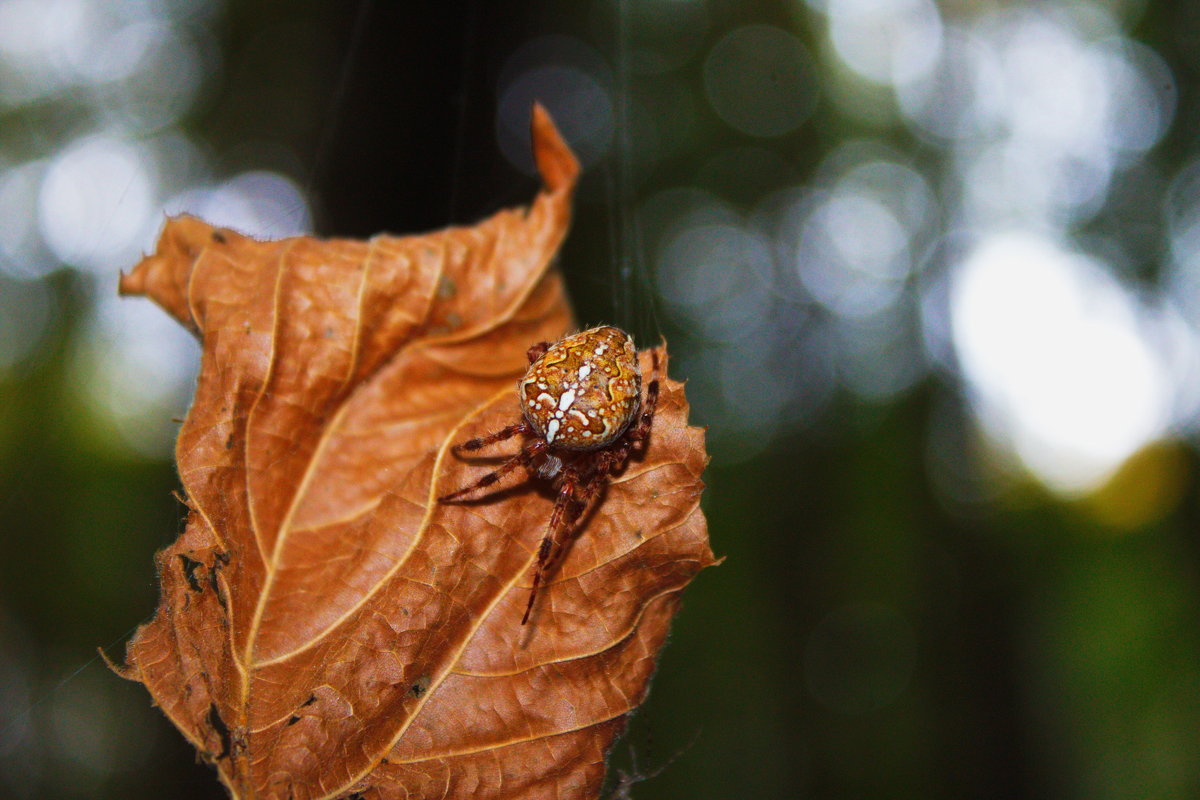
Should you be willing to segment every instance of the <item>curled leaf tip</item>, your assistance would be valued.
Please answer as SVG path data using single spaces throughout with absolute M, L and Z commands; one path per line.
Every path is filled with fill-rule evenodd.
M 134 682 L 140 682 L 140 677 L 136 668 L 127 664 L 118 664 L 111 659 L 102 647 L 97 647 L 97 653 L 109 670 L 121 678 Z
M 563 190 L 570 191 L 574 186 L 580 173 L 580 165 L 577 159 L 566 143 L 545 107 L 539 103 L 533 105 L 532 122 L 532 134 L 534 158 L 547 189 L 552 192 Z

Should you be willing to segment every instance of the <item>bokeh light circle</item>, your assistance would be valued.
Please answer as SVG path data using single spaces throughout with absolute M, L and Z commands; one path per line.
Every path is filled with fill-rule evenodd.
M 794 131 L 809 117 L 816 103 L 817 89 L 810 56 L 798 38 L 780 28 L 767 25 L 749 25 L 732 30 L 710 50 L 704 64 L 704 85 L 710 104 L 723 121 L 740 132 L 757 137 L 775 137 Z
M 731 341 L 745 337 L 765 322 L 764 313 L 770 290 L 763 278 L 771 272 L 771 250 L 767 241 L 739 226 L 715 224 L 682 229 L 666 244 L 658 261 L 656 276 L 660 292 L 670 305 L 714 341 Z
M 167 215 L 187 213 L 203 218 L 212 225 L 225 227 L 259 238 L 279 238 L 307 233 L 311 230 L 311 217 L 309 205 L 301 189 L 291 178 L 275 172 L 260 170 L 252 170 L 235 176 L 215 187 L 193 188 L 169 200 L 165 205 Z
M 998 441 L 1007 442 L 1026 465 L 1047 484 L 1064 493 L 1082 493 L 1102 483 L 1131 454 L 1164 433 L 1169 421 L 1172 396 L 1169 377 L 1157 352 L 1144 335 L 1133 300 L 1095 261 L 1030 232 L 1010 232 L 986 237 L 957 269 L 950 294 L 953 335 L 962 368 L 971 386 L 978 414 Z
M 63 149 L 52 161 L 42 184 L 38 201 L 39 228 L 47 245 L 62 262 L 80 268 L 95 270 L 112 269 L 130 263 L 142 241 L 154 207 L 155 177 L 151 171 L 152 159 L 143 149 L 129 141 L 102 134 L 81 139 Z
M 931 0 L 828 0 L 826 8 L 829 18 L 830 35 L 837 53 L 850 68 L 864 77 L 881 84 L 903 85 L 925 76 L 936 65 L 941 46 L 942 26 L 937 8 Z
M 496 120 L 496 135 L 501 152 L 511 164 L 530 175 L 536 174 L 529 143 L 529 128 L 532 108 L 535 102 L 545 106 L 585 169 L 605 157 L 611 146 L 616 126 L 614 101 L 611 95 L 612 79 L 606 62 L 590 45 L 576 38 L 558 35 L 534 38 L 517 50 L 506 62 L 499 79 L 499 97 Z
M 795 261 L 802 282 L 814 298 L 838 314 L 854 317 L 866 316 L 878 312 L 898 299 L 911 264 L 908 248 L 908 232 L 888 207 L 875 198 L 859 191 L 831 192 L 812 209 L 801 231 Z
M 1000 123 L 1004 86 L 999 56 L 991 43 L 974 32 L 951 26 L 944 31 L 940 59 L 920 78 L 896 86 L 897 98 L 905 118 L 923 136 L 944 142 L 957 140 L 967 142 L 976 137 L 994 133 Z
M 615 128 L 614 109 L 609 94 L 594 77 L 579 69 L 568 66 L 548 66 L 532 70 L 520 76 L 502 94 L 499 106 L 497 135 L 502 151 L 511 163 L 529 174 L 535 174 L 528 143 L 528 132 L 530 113 L 534 103 L 538 102 L 546 106 L 585 167 L 601 159 L 608 151 Z
M 59 266 L 58 261 L 43 251 L 37 221 L 39 193 L 46 163 L 38 161 L 14 166 L 0 173 L 0 271 L 18 278 L 33 278 L 40 277 Z

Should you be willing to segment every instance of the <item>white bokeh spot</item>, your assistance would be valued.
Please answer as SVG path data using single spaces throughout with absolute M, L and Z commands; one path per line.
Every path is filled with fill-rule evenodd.
M 1019 232 L 994 235 L 981 242 L 959 267 L 951 288 L 951 315 L 954 343 L 984 427 L 1002 442 L 1008 442 L 1025 464 L 1051 487 L 1066 493 L 1084 492 L 1100 484 L 1136 450 L 1164 434 L 1170 419 L 1171 389 L 1166 369 L 1141 331 L 1135 302 L 1096 262 L 1034 234 Z

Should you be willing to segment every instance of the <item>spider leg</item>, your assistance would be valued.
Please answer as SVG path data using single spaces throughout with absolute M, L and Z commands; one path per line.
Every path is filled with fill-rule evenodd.
M 532 471 L 535 458 L 547 450 L 549 445 L 543 440 L 535 440 L 527 445 L 493 471 L 486 474 L 464 487 L 439 497 L 437 502 L 442 503 L 455 502 L 461 497 L 477 489 L 487 487 L 495 483 L 518 466 L 523 466 Z
M 563 545 L 580 520 L 586 518 L 588 511 L 598 499 L 612 467 L 612 460 L 602 458 L 597 462 L 593 462 L 588 472 L 582 475 L 574 465 L 567 468 L 546 535 L 539 548 L 532 590 L 521 625 L 526 624 L 531 612 L 536 595 L 544 576 L 551 573 L 563 551 Z
M 660 364 L 658 349 L 651 350 L 653 377 L 647 385 L 646 394 L 642 412 L 635 427 L 628 432 L 628 437 L 631 442 L 641 443 L 643 448 L 650 431 L 657 404 L 659 393 Z
M 583 483 L 582 489 L 575 498 L 574 511 L 571 521 L 573 525 L 586 518 L 590 510 L 599 499 L 602 490 L 615 466 L 624 457 L 613 451 L 606 451 L 592 465 L 592 471 L 588 474 Z
M 516 435 L 532 433 L 532 429 L 527 422 L 522 421 L 481 437 L 474 438 L 467 441 L 453 445 L 450 451 L 458 457 L 464 451 L 475 451 L 495 443 L 509 439 Z
M 578 515 L 571 513 L 572 506 L 576 499 L 576 492 L 581 480 L 581 473 L 574 464 L 564 468 L 562 481 L 545 535 L 539 546 L 531 591 L 521 624 L 525 625 L 529 618 L 539 587 L 548 568 L 553 562 L 552 554 L 556 553 L 561 545 L 561 540 L 571 529 Z

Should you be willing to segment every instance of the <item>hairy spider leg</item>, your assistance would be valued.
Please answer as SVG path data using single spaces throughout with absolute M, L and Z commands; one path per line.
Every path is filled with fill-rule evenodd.
M 534 363 L 548 351 L 553 344 L 549 342 L 544 341 L 533 345 L 527 350 L 527 357 L 530 364 Z
M 569 525 L 574 526 L 587 517 L 594 504 L 598 501 L 603 490 L 607 485 L 607 480 L 625 461 L 629 452 L 629 442 L 622 442 L 619 447 L 599 453 L 589 466 L 589 472 L 582 481 L 582 489 L 577 492 Z M 548 571 L 552 569 L 556 557 L 561 554 L 561 549 L 556 551 L 547 567 Z
M 660 366 L 658 349 L 651 351 L 653 377 L 647 386 L 646 395 L 642 413 L 635 428 L 628 432 L 629 438 L 644 445 L 650 430 L 655 412 L 659 395 L 659 388 Z
M 624 441 L 614 449 L 597 453 L 583 475 L 574 464 L 564 471 L 563 481 L 546 534 L 540 545 L 531 593 L 521 625 L 526 624 L 531 612 L 538 589 L 545 576 L 552 573 L 559 557 L 563 554 L 566 541 L 580 520 L 586 518 L 592 506 L 599 498 L 609 476 L 622 465 L 629 455 L 630 442 Z M 554 525 L 559 525 L 557 532 Z
M 563 469 L 562 481 L 545 535 L 539 546 L 532 587 L 527 605 L 521 621 L 522 626 L 527 623 L 544 573 L 550 560 L 551 553 L 557 550 L 559 546 L 558 538 L 572 527 L 575 518 L 570 518 L 564 525 L 564 520 L 573 501 L 581 476 L 577 467 L 572 464 Z
M 495 483 L 518 466 L 525 466 L 527 470 L 533 471 L 533 461 L 548 450 L 549 446 L 544 440 L 538 439 L 529 443 L 495 470 L 484 475 L 472 483 L 462 488 L 439 497 L 437 502 L 444 503 L 452 502 L 475 490 L 489 486 Z
M 621 448 L 619 456 L 615 451 L 600 453 L 586 477 L 580 478 L 577 470 L 570 468 L 575 475 L 573 484 L 568 488 L 565 470 L 563 487 L 558 496 L 547 533 L 539 546 L 538 559 L 529 600 L 521 624 L 526 624 L 531 612 L 538 589 L 545 576 L 552 573 L 559 558 L 564 551 L 564 544 L 580 520 L 585 518 L 605 485 L 605 480 L 629 453 L 626 445 Z M 557 531 L 553 530 L 556 523 L 560 526 Z M 560 516 L 566 522 L 559 522 Z
M 523 421 L 508 426 L 490 434 L 472 439 L 452 446 L 451 451 L 456 457 L 465 451 L 473 451 L 481 449 L 495 443 L 509 439 L 518 434 L 528 434 L 533 432 L 532 428 L 527 422 Z

